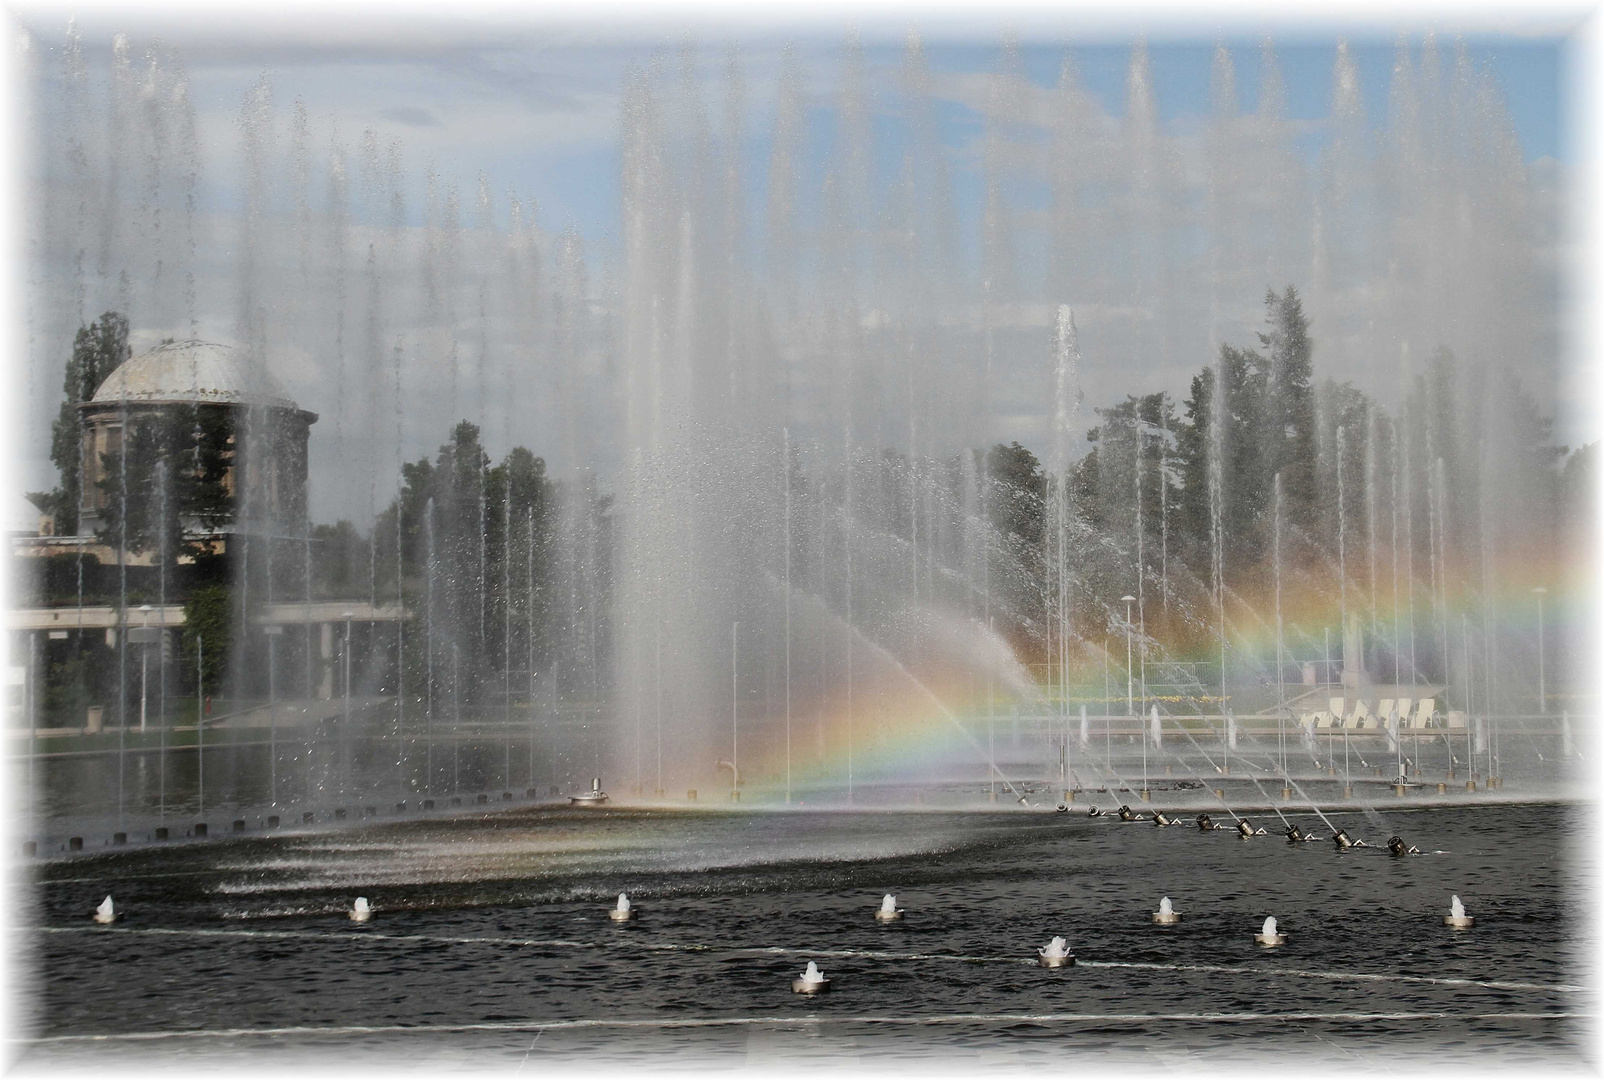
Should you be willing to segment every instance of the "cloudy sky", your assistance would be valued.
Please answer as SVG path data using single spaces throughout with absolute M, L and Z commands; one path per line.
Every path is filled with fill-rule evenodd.
M 1258 104 L 1261 37 L 1273 35 L 1301 150 L 1311 164 L 1329 136 L 1335 41 L 1349 39 L 1371 128 L 1384 128 L 1396 37 L 1430 28 L 1462 33 L 1473 58 L 1491 72 L 1507 103 L 1524 159 L 1538 185 L 1556 199 L 1581 153 L 1574 122 L 1584 118 L 1574 96 L 1576 10 L 1556 7 L 1519 12 L 1457 8 L 1450 22 L 1438 8 L 1372 10 L 1361 20 L 1285 21 L 1268 8 L 1126 8 L 1118 17 L 1098 9 L 1017 8 L 1003 18 L 984 17 L 973 8 L 882 8 L 852 17 L 794 11 L 758 20 L 736 9 L 609 8 L 587 21 L 537 20 L 507 8 L 430 6 L 400 9 L 338 4 L 284 9 L 258 5 L 221 20 L 198 6 L 77 9 L 76 16 L 95 93 L 103 91 L 114 35 L 126 33 L 137 51 L 158 40 L 176 51 L 189 80 L 202 160 L 199 212 L 221 218 L 239 209 L 239 119 L 243 94 L 265 74 L 278 110 L 304 100 L 317 140 L 352 143 L 364 129 L 401 142 L 413 182 L 427 163 L 464 193 L 475 191 L 479 176 L 538 204 L 540 224 L 550 232 L 574 225 L 601 254 L 617 243 L 619 211 L 619 109 L 627 72 L 694 40 L 705 87 L 718 85 L 727 43 L 738 45 L 745 82 L 749 161 L 767 161 L 781 47 L 797 46 L 811 107 L 812 145 L 828 146 L 845 36 L 854 28 L 865 40 L 870 96 L 894 97 L 905 33 L 916 25 L 926 41 L 942 141 L 951 160 L 962 233 L 972 242 L 980 200 L 984 102 L 1003 36 L 1017 36 L 1026 73 L 1043 110 L 1068 44 L 1085 87 L 1111 119 L 1124 114 L 1132 42 L 1144 36 L 1149 44 L 1159 120 L 1169 134 L 1185 137 L 1208 117 L 1211 56 L 1217 41 L 1228 44 L 1236 58 L 1237 90 L 1245 111 Z M 62 94 L 58 60 L 72 11 L 52 5 L 17 10 L 32 47 L 26 92 L 46 125 Z M 1591 413 L 1565 403 L 1583 399 L 1581 364 L 1563 364 L 1556 397 L 1562 441 L 1577 443 L 1598 437 Z M 16 488 L 50 483 L 39 423 L 29 420 Z M 47 415 L 56 377 L 44 369 L 31 375 L 32 417 Z M 421 223 L 422 199 L 409 199 L 410 225 Z M 756 190 L 765 179 L 756 167 L 747 180 Z

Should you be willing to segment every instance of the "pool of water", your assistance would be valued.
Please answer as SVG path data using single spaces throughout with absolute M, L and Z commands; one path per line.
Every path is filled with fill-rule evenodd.
M 1073 1057 L 1149 1068 L 1269 1057 L 1360 1069 L 1473 1062 L 1583 1069 L 1592 1005 L 1586 959 L 1569 944 L 1580 930 L 1573 884 L 1587 854 L 1568 840 L 1582 810 L 1553 804 L 1374 811 L 1333 816 L 1333 823 L 1378 846 L 1339 853 L 1329 842 L 1289 845 L 1277 831 L 1255 839 L 1065 813 L 576 810 L 529 806 L 458 817 L 120 851 L 33 863 L 22 936 L 35 980 L 27 1061 L 36 1065 L 168 1060 L 322 1062 L 344 1053 L 397 1066 L 533 1069 L 543 1063 L 678 1061 L 712 1064 L 921 1060 L 934 1067 L 1042 1065 Z M 1035 950 L 1055 934 L 1069 939 L 1078 965 L 1056 971 L 1036 967 Z M 789 982 L 812 959 L 834 980 L 822 998 L 794 996 Z M 113 928 L 92 925 L 88 913 L 109 892 L 127 916 Z M 1478 921 L 1465 933 L 1442 926 L 1453 893 Z M 879 925 L 872 914 L 883 892 L 895 892 L 905 920 Z M 630 893 L 639 918 L 614 924 L 606 912 L 619 891 Z M 1273 914 L 1288 942 L 1265 950 L 1252 935 Z M 1396 832 L 1425 853 L 1392 859 L 1379 845 Z M 1148 915 L 1167 894 L 1184 919 L 1158 928 Z M 344 915 L 359 894 L 377 909 L 366 925 Z M 1327 834 L 1317 817 L 1296 815 L 1299 825 Z

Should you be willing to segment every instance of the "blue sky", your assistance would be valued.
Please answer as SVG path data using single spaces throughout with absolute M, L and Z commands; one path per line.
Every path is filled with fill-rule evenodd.
M 232 213 L 240 200 L 238 117 L 243 94 L 264 74 L 271 80 L 279 124 L 274 159 L 285 167 L 291 103 L 303 98 L 311 115 L 314 155 L 322 162 L 333 139 L 352 152 L 364 129 L 402 141 L 409 219 L 422 222 L 422 174 L 429 163 L 459 191 L 468 225 L 479 175 L 488 176 L 504 223 L 507 193 L 539 201 L 539 224 L 552 232 L 573 223 L 584 235 L 595 266 L 611 248 L 617 231 L 619 106 L 628 71 L 659 56 L 673 72 L 686 25 L 609 22 L 535 24 L 518 14 L 381 13 L 334 7 L 325 15 L 249 16 L 221 22 L 200 11 L 91 10 L 79 20 L 93 85 L 92 126 L 103 127 L 111 40 L 119 32 L 129 35 L 136 58 L 156 38 L 175 48 L 189 75 L 201 143 L 203 212 Z M 1081 82 L 1111 118 L 1123 115 L 1131 45 L 1145 28 L 1160 120 L 1168 132 L 1185 133 L 1209 114 L 1210 67 L 1217 39 L 1231 48 L 1241 108 L 1256 109 L 1261 79 L 1261 27 L 1232 27 L 1077 24 L 1057 15 L 1020 29 L 1022 61 L 1033 86 L 1051 88 L 1066 48 L 1077 62 Z M 832 137 L 847 19 L 829 26 L 816 19 L 793 26 L 737 27 L 707 19 L 691 33 L 710 117 L 717 125 L 723 104 L 717 98 L 727 41 L 737 40 L 747 92 L 744 118 L 749 213 L 760 222 L 781 45 L 797 43 L 809 106 L 808 199 L 815 197 Z M 1552 182 L 1565 177 L 1548 163 L 1573 164 L 1570 23 L 1552 19 L 1516 34 L 1466 33 L 1471 58 L 1491 71 L 1507 104 L 1526 161 Z M 951 158 L 964 247 L 973 253 L 980 178 L 977 158 L 986 81 L 997 64 L 1005 25 L 949 22 L 921 28 L 935 86 L 941 135 Z M 1371 130 L 1384 130 L 1397 29 L 1332 22 L 1327 26 L 1271 29 L 1293 119 L 1307 122 L 1299 147 L 1312 159 L 1324 139 L 1338 38 L 1349 41 Z M 871 100 L 892 111 L 908 21 L 863 29 Z M 47 115 L 60 93 L 57 59 L 69 16 L 65 10 L 38 10 L 21 15 L 38 44 L 38 98 Z M 1561 439 L 1572 443 L 1597 437 L 1593 419 L 1561 415 Z M 1584 400 L 1579 364 L 1571 362 L 1558 401 Z M 1455 39 L 1448 24 L 1438 39 L 1445 66 L 1451 62 Z M 888 167 L 897 153 L 895 137 L 875 144 Z M 1407 41 L 1418 59 L 1424 27 L 1412 26 Z M 224 260 L 230 235 L 223 230 L 211 255 Z M 30 466 L 43 483 L 49 467 L 41 458 Z M 325 184 L 318 179 L 312 197 L 321 204 Z
M 674 65 L 677 35 L 627 38 L 597 26 L 558 28 L 523 24 L 495 34 L 473 20 L 444 24 L 436 33 L 396 26 L 243 35 L 175 20 L 120 18 L 103 13 L 82 23 L 91 63 L 103 77 L 112 31 L 126 30 L 138 49 L 154 35 L 176 44 L 191 74 L 209 168 L 232 160 L 240 95 L 262 73 L 270 75 L 281 112 L 298 96 L 306 99 L 315 126 L 336 124 L 348 144 L 367 126 L 404 140 L 408 172 L 416 176 L 431 158 L 443 176 L 470 191 L 482 171 L 503 194 L 508 186 L 539 199 L 547 228 L 574 222 L 587 234 L 612 234 L 617 221 L 617 102 L 626 70 L 660 52 Z M 1548 156 L 1566 162 L 1565 40 L 1558 37 L 1468 37 L 1472 57 L 1490 67 L 1505 95 L 1528 163 Z M 799 43 L 819 146 L 828 139 L 843 33 L 828 33 L 812 24 L 796 33 L 744 33 L 739 40 L 748 93 L 747 147 L 756 183 L 767 155 L 779 46 L 789 38 Z M 1122 116 L 1132 35 L 1084 40 L 1036 32 L 1023 39 L 1022 54 L 1028 78 L 1040 87 L 1053 85 L 1066 44 L 1078 62 L 1082 82 L 1111 116 Z M 1170 128 L 1207 114 L 1213 36 L 1149 40 L 1160 118 Z M 1293 119 L 1320 121 L 1329 111 L 1336 32 L 1315 37 L 1306 32 L 1275 41 Z M 1385 127 L 1394 37 L 1360 26 L 1348 34 L 1372 128 Z M 956 34 L 949 30 L 927 41 L 934 76 L 983 76 L 995 67 L 1001 32 Z M 1256 107 L 1261 76 L 1258 36 L 1225 37 L 1235 60 L 1239 99 L 1246 110 Z M 893 87 L 901 58 L 900 34 L 866 39 L 871 89 Z M 979 117 L 951 100 L 942 109 L 943 137 L 954 151 L 979 134 Z M 707 86 L 716 87 L 727 35 L 708 31 L 697 38 Z M 66 21 L 51 14 L 26 20 L 47 51 L 60 42 Z M 212 199 L 227 202 L 234 184 L 210 184 Z M 1322 137 L 1316 128 L 1302 140 L 1306 153 L 1316 153 Z M 1453 38 L 1440 38 L 1447 61 Z M 1410 40 L 1418 57 L 1419 34 Z

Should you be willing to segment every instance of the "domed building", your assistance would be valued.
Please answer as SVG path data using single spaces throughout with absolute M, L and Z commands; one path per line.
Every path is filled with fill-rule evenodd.
M 128 359 L 109 374 L 88 401 L 79 404 L 83 469 L 77 537 L 104 536 L 120 492 L 119 457 L 125 432 L 148 432 L 150 452 L 168 460 L 181 481 L 209 478 L 215 494 L 208 500 L 195 495 L 196 484 L 173 483 L 184 538 L 222 551 L 229 533 L 280 531 L 292 524 L 298 527 L 305 517 L 309 428 L 319 418 L 291 400 L 263 369 L 234 347 L 196 340 L 168 342 Z M 139 450 L 136 442 L 128 455 L 132 464 Z

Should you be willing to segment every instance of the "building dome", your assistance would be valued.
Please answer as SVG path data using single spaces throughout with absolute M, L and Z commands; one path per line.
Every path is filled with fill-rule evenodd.
M 93 395 L 92 404 L 147 403 L 203 403 L 253 405 L 292 409 L 299 408 L 259 365 L 251 364 L 239 350 L 225 345 L 194 340 L 166 343 L 127 360 L 110 374 Z

